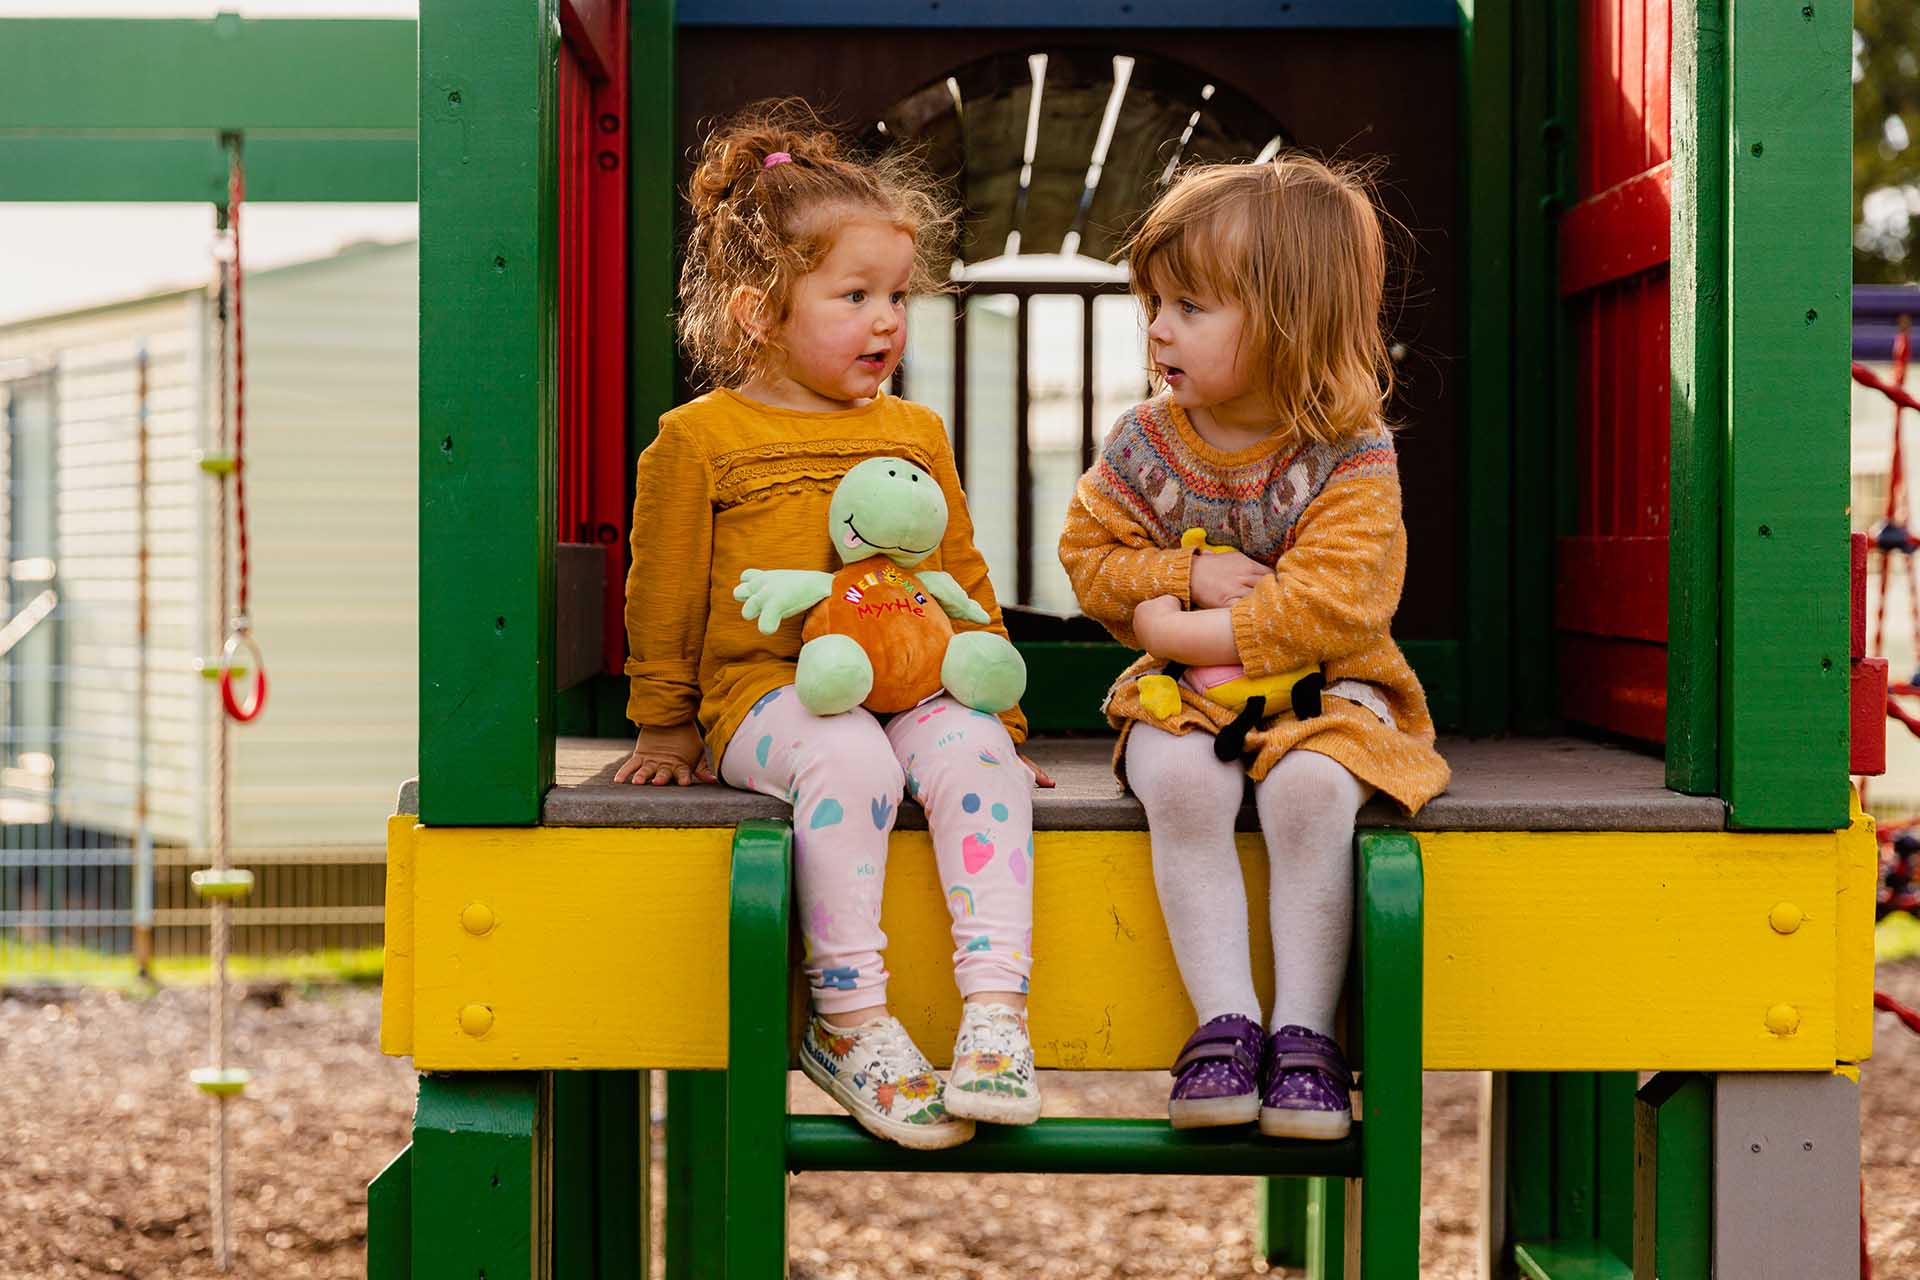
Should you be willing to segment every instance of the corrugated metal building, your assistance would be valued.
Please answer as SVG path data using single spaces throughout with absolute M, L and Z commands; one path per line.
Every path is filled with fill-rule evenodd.
M 120 951 L 129 858 L 141 775 L 159 859 L 161 953 L 196 946 L 200 914 L 174 883 L 203 861 L 212 802 L 209 749 L 218 697 L 194 668 L 218 650 L 212 484 L 196 463 L 213 439 L 217 409 L 215 304 L 204 290 L 184 290 L 0 327 L 0 407 L 5 411 L 0 520 L 0 698 L 4 698 L 4 758 L 0 760 L 0 952 L 9 936 L 43 939 L 81 921 L 89 947 Z M 357 246 L 325 259 L 248 274 L 245 284 L 248 502 L 253 623 L 272 681 L 267 713 L 232 734 L 232 840 L 237 864 L 255 869 L 260 889 L 235 915 L 242 949 L 377 942 L 380 848 L 394 780 L 413 772 L 416 737 L 417 249 L 409 244 Z M 145 352 L 148 475 L 144 500 L 150 607 L 145 742 L 139 733 L 136 584 L 143 512 L 137 475 L 141 353 Z M 54 849 L 82 850 L 98 875 L 83 883 L 49 865 Z M 323 932 L 286 933 L 295 921 L 328 924 Z M 173 948 L 163 945 L 169 923 L 181 931 Z

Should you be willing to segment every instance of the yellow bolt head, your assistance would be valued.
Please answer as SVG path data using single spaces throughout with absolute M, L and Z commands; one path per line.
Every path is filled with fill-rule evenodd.
M 1800 1014 L 1795 1006 L 1781 1002 L 1768 1009 L 1765 1020 L 1768 1030 L 1777 1036 L 1786 1037 L 1796 1033 L 1800 1024 Z
M 494 1020 L 493 1010 L 483 1004 L 469 1004 L 460 1011 L 459 1019 L 462 1030 L 470 1036 L 477 1038 L 484 1036 L 492 1027 Z
M 489 907 L 482 903 L 475 902 L 467 905 L 461 913 L 461 922 L 466 931 L 475 936 L 481 936 L 491 931 L 497 920 Z
M 1785 935 L 1794 933 L 1800 926 L 1804 919 L 1804 913 L 1795 904 L 1783 901 L 1775 905 L 1769 913 L 1769 924 L 1775 932 Z

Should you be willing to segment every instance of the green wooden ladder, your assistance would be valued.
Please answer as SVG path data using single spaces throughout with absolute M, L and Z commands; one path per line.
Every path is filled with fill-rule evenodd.
M 1306 1265 L 1313 1280 L 1401 1280 L 1418 1276 L 1421 1093 L 1422 875 L 1418 844 L 1406 833 L 1363 832 L 1357 841 L 1359 880 L 1355 1061 L 1364 1095 L 1364 1119 L 1339 1143 L 1274 1142 L 1235 1132 L 1175 1132 L 1159 1119 L 1048 1119 L 1024 1128 L 982 1126 L 972 1143 L 943 1152 L 912 1152 L 869 1136 L 846 1117 L 789 1116 L 791 827 L 784 821 L 752 821 L 735 832 L 731 880 L 729 1070 L 668 1075 L 666 1270 L 669 1280 L 768 1280 L 786 1275 L 787 1175 L 804 1171 L 1121 1173 L 1260 1176 L 1267 1256 Z M 624 1280 L 644 1274 L 646 1092 L 643 1072 L 422 1074 L 413 1143 L 369 1187 L 369 1276 L 375 1280 L 586 1278 Z M 1358 1216 L 1359 1274 L 1346 1269 L 1346 1224 Z
M 1177 1132 L 1158 1119 L 1046 1119 L 1028 1127 L 982 1126 L 971 1143 L 940 1152 L 909 1151 L 869 1136 L 849 1118 L 789 1115 L 786 1111 L 790 1042 L 790 825 L 779 820 L 741 823 L 733 848 L 730 938 L 730 1069 L 721 1075 L 670 1085 L 671 1119 L 709 1134 L 704 1157 L 714 1159 L 712 1136 L 724 1132 L 720 1204 L 697 1192 L 699 1154 L 687 1144 L 669 1156 L 668 1272 L 670 1277 L 766 1280 L 786 1275 L 787 1174 L 814 1171 L 1234 1175 L 1307 1180 L 1303 1196 L 1269 1183 L 1268 1207 L 1300 1220 L 1279 1224 L 1315 1277 L 1334 1280 L 1343 1275 L 1344 1179 L 1359 1181 L 1360 1280 L 1394 1280 L 1418 1275 L 1421 1073 L 1420 1057 L 1422 880 L 1418 843 L 1406 833 L 1363 833 L 1359 839 L 1359 980 L 1356 1066 L 1366 1091 L 1363 1121 L 1338 1143 L 1273 1142 L 1236 1132 Z

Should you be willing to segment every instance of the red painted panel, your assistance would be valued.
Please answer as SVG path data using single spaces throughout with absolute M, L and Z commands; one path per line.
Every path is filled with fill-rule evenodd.
M 1880 775 L 1886 772 L 1886 734 L 1888 691 L 1888 664 L 1886 658 L 1863 658 L 1853 663 L 1851 669 L 1850 710 L 1851 729 L 1850 748 L 1850 773 L 1857 775 Z
M 596 82 L 613 79 L 624 74 L 625 11 L 619 0 L 562 0 L 559 7 L 563 36 L 583 65 L 582 69 Z
M 559 188 L 558 197 L 559 277 L 557 375 L 560 424 L 557 463 L 558 539 L 602 545 L 607 555 L 603 645 L 607 673 L 620 673 L 625 653 L 623 598 L 626 563 L 627 364 L 626 13 L 625 0 L 567 0 L 562 7 L 564 42 L 559 60 L 558 105 Z
M 1670 256 L 1671 164 L 1666 162 L 1581 201 L 1566 212 L 1560 226 L 1560 289 L 1563 296 L 1582 293 L 1668 263 Z
M 1558 638 L 1558 675 L 1562 711 L 1569 719 L 1602 727 L 1630 737 L 1656 742 L 1665 739 L 1667 649 L 1664 645 L 1564 632 Z
M 1866 656 L 1866 621 L 1867 575 L 1870 541 L 1865 533 L 1854 533 L 1850 538 L 1851 582 L 1851 659 L 1858 660 Z
M 1667 640 L 1668 538 L 1662 537 L 1564 537 L 1558 540 L 1555 579 L 1555 623 L 1561 630 L 1663 643 Z
M 1557 545 L 1556 626 L 1560 629 L 1562 712 L 1572 719 L 1654 742 L 1664 738 L 1669 448 L 1670 66 L 1671 0 L 1580 0 L 1580 76 L 1579 199 L 1561 218 L 1559 270 L 1575 361 L 1574 453 L 1578 469 L 1573 530 Z
M 1671 0 L 1582 0 L 1579 28 L 1580 50 L 1579 86 L 1583 111 L 1577 194 L 1582 198 L 1603 191 L 1670 158 Z
M 1646 45 L 1644 135 L 1647 146 L 1644 164 L 1654 166 L 1666 162 L 1671 155 L 1670 140 L 1671 11 L 1670 0 L 1646 0 Z

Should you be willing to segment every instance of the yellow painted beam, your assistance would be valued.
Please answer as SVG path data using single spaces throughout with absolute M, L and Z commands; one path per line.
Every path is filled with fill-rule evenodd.
M 1836 863 L 1836 1058 L 1842 1062 L 1862 1062 L 1871 1054 L 1874 1014 L 1873 1003 L 1874 932 L 1877 889 L 1879 881 L 1879 854 L 1874 820 L 1862 810 L 1856 788 L 1850 802 L 1851 822 Z
M 1566 1070 L 1571 1069 L 1830 1070 L 1841 1057 L 1841 1009 L 1857 987 L 1871 988 L 1871 962 L 1839 968 L 1840 874 L 1858 854 L 1852 830 L 1833 834 L 1431 833 L 1421 837 L 1426 892 L 1424 1064 L 1430 1069 Z
M 1863 1056 L 1870 1029 L 1872 833 L 1861 824 L 1829 835 L 1444 833 L 1423 835 L 1427 893 L 1425 1060 L 1431 1069 L 1826 1069 Z M 407 855 L 390 864 L 387 996 L 382 1048 L 412 1055 L 420 1069 L 705 1068 L 725 1065 L 728 829 L 412 828 L 389 839 Z M 1147 837 L 1139 832 L 1042 832 L 1037 839 L 1033 1031 L 1040 1065 L 1084 1069 L 1163 1069 L 1193 1026 L 1153 889 Z M 926 833 L 895 833 L 883 910 L 893 1006 L 927 1053 L 944 1065 L 958 1020 L 949 920 Z M 1264 852 L 1256 836 L 1240 838 L 1247 881 L 1257 983 L 1269 995 Z
M 406 1056 L 412 1054 L 413 1003 L 415 979 L 413 933 L 415 902 L 413 868 L 414 818 L 409 815 L 395 815 L 388 818 L 386 892 L 384 918 L 384 953 L 380 1043 L 383 1054 Z

